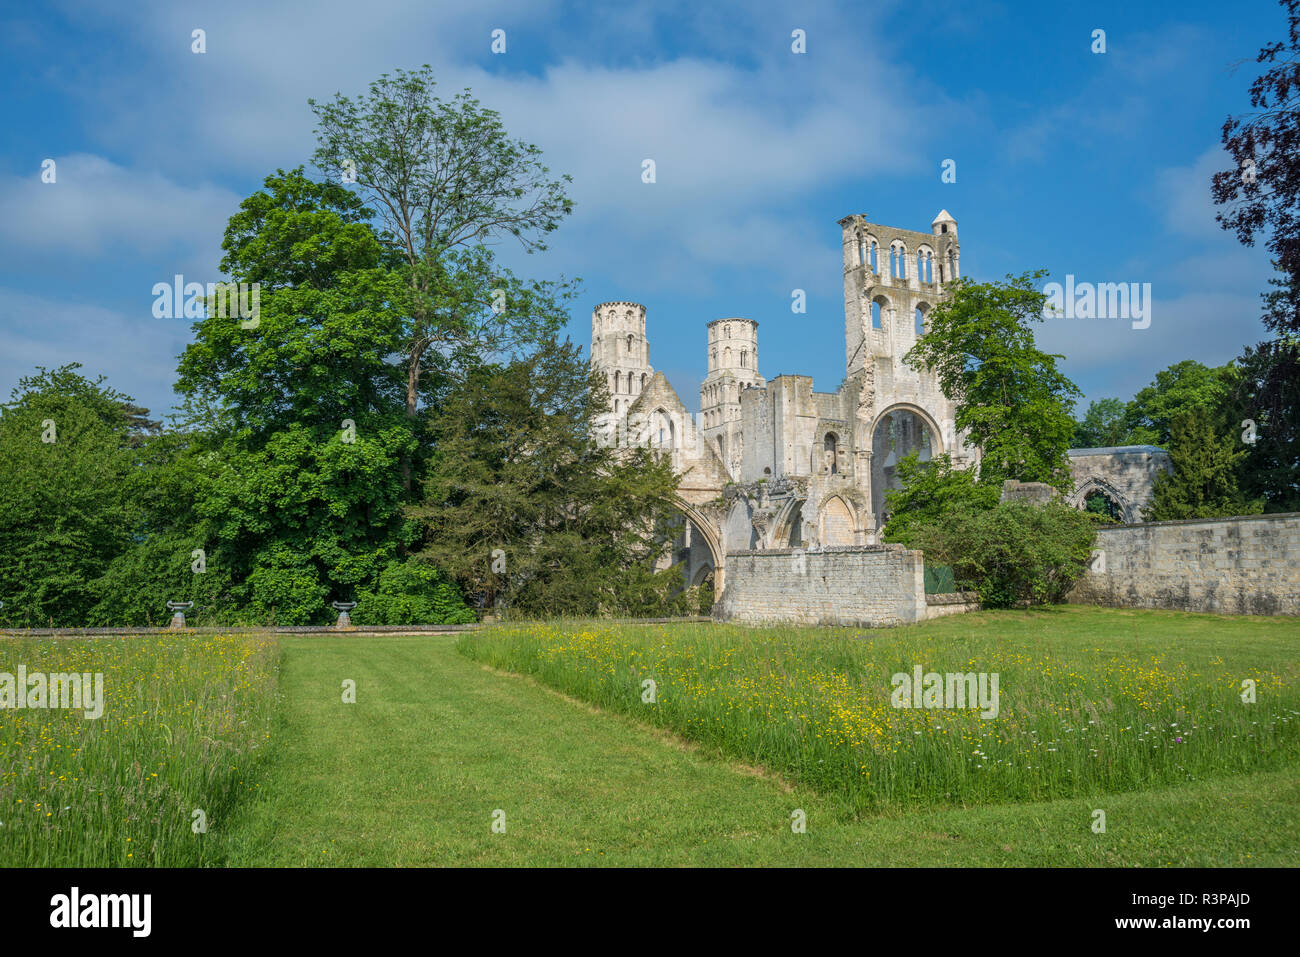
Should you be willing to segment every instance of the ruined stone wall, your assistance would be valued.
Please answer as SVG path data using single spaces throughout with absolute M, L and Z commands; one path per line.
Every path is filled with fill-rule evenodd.
M 1098 533 L 1093 566 L 1068 595 L 1071 602 L 1128 607 L 1160 608 L 1232 614 L 1300 615 L 1300 512 L 1219 519 L 1163 522 L 1103 528 Z
M 787 548 L 753 551 L 729 551 L 727 555 L 727 584 L 721 599 L 713 608 L 714 619 L 751 624 L 774 624 L 878 626 L 903 624 L 926 619 L 928 613 L 924 587 L 923 553 L 897 545 L 837 547 L 811 551 Z
M 1154 446 L 1127 446 L 1106 448 L 1074 449 L 1068 450 L 1073 488 L 1066 500 L 1074 507 L 1083 509 L 1088 494 L 1102 492 L 1117 503 L 1123 521 L 1134 524 L 1143 520 L 1142 512 L 1151 500 L 1156 476 L 1162 472 L 1173 471 L 1169 452 Z

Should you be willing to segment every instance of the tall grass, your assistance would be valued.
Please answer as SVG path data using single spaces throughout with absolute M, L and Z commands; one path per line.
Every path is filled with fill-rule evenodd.
M 100 718 L 88 720 L 81 711 L 57 709 L 0 709 L 0 866 L 193 866 L 220 862 L 216 836 L 235 802 L 254 788 L 252 770 L 269 737 L 275 707 L 279 652 L 273 637 L 240 635 L 198 636 L 193 634 L 157 637 L 0 640 L 0 671 L 15 675 L 20 664 L 31 672 L 103 672 L 105 708 Z M 207 833 L 195 833 L 196 809 L 206 816 Z
M 528 674 L 566 693 L 674 731 L 732 757 L 779 771 L 825 793 L 840 796 L 850 812 L 893 806 L 985 804 L 1126 791 L 1284 765 L 1300 758 L 1300 624 L 1283 625 L 1237 649 L 1252 621 L 1222 625 L 1223 641 L 1185 642 L 1186 625 L 1155 612 L 1143 621 L 1141 639 L 1113 638 L 1114 612 L 1090 609 L 1064 614 L 985 613 L 913 627 L 867 632 L 785 629 L 754 630 L 714 625 L 612 626 L 595 623 L 506 627 L 464 636 L 458 646 L 462 653 L 495 667 Z M 980 718 L 978 710 L 902 709 L 891 706 L 891 676 L 918 666 L 926 671 L 999 673 L 1000 710 L 997 718 Z M 1242 702 L 1243 680 L 1256 681 L 1257 703 Z M 655 703 L 643 702 L 646 678 L 655 682 Z

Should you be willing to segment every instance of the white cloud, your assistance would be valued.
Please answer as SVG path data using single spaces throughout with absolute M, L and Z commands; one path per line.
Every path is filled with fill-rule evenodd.
M 43 297 L 0 287 L 0 381 L 11 387 L 20 377 L 32 374 L 36 366 L 52 368 L 76 361 L 84 366 L 82 373 L 92 379 L 104 374 L 110 386 L 135 397 L 142 404 L 161 414 L 174 400 L 169 384 L 174 378 L 178 356 L 191 339 L 189 321 L 153 319 L 147 300 L 137 314 L 129 314 L 97 305 Z M 0 401 L 8 401 L 7 389 Z
M 55 158 L 56 181 L 42 183 L 39 167 L 27 175 L 0 176 L 0 206 L 6 213 L 0 220 L 0 244 L 9 250 L 33 254 L 73 255 L 93 259 L 165 252 L 180 248 L 189 252 L 206 251 L 215 264 L 225 222 L 238 206 L 238 195 L 207 183 L 186 187 L 159 173 L 129 169 L 99 156 L 78 153 Z

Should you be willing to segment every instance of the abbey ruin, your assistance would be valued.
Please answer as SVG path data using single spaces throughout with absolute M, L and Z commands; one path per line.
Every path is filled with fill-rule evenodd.
M 707 323 L 707 373 L 700 387 L 698 414 L 690 412 L 665 377 L 650 365 L 645 306 L 630 302 L 601 302 L 592 313 L 591 363 L 608 381 L 611 407 L 602 428 L 608 436 L 666 450 L 682 479 L 678 491 L 684 519 L 674 555 L 690 585 L 712 581 L 716 597 L 725 595 L 730 557 L 778 551 L 794 553 L 796 574 L 803 556 L 878 555 L 867 563 L 891 566 L 881 585 L 894 588 L 920 574 L 901 546 L 881 544 L 879 534 L 887 519 L 885 491 L 898 487 L 896 463 L 914 450 L 922 461 L 947 452 L 958 467 L 976 467 L 981 455 L 954 426 L 955 406 L 929 371 L 913 369 L 903 361 L 950 282 L 961 275 L 957 222 L 945 209 L 924 232 L 879 225 L 858 214 L 840 220 L 845 329 L 845 378 L 833 392 L 815 391 L 811 376 L 782 375 L 768 381 L 759 372 L 758 322 L 748 318 L 720 318 Z M 1111 513 L 1123 521 L 1139 521 L 1156 473 L 1169 465 L 1167 452 L 1151 447 L 1071 450 L 1074 487 L 1067 500 L 1081 508 L 1092 495 L 1104 495 Z M 924 608 L 872 613 L 882 620 L 913 620 Z M 828 592 L 821 602 L 829 605 L 845 598 Z

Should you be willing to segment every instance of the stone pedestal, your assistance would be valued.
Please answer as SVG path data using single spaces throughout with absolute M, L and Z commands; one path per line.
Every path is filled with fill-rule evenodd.
M 332 602 L 331 607 L 338 611 L 338 618 L 335 627 L 341 629 L 351 628 L 350 611 L 356 607 L 357 602 Z
M 174 613 L 168 627 L 173 630 L 180 630 L 186 627 L 184 612 L 193 607 L 193 602 L 183 602 L 169 601 L 166 606 L 168 610 Z

